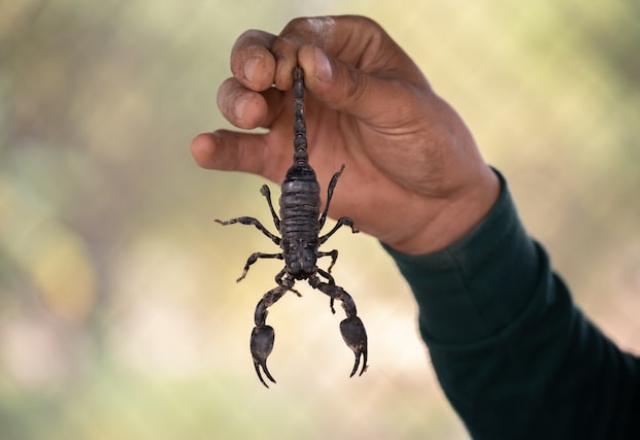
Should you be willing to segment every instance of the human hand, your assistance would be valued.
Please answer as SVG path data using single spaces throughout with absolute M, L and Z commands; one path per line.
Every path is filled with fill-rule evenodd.
M 231 53 L 232 77 L 222 83 L 218 91 L 218 105 L 224 116 L 234 125 L 242 129 L 269 128 L 268 134 L 256 134 L 222 130 L 198 135 L 191 144 L 193 158 L 204 168 L 250 172 L 280 183 L 292 162 L 293 146 L 293 69 L 297 63 L 304 69 L 307 92 L 305 99 L 310 163 L 316 171 L 321 187 L 325 188 L 332 175 L 344 163 L 346 168 L 333 196 L 330 217 L 350 216 L 361 230 L 374 236 L 400 252 L 418 254 L 442 249 L 462 236 L 481 220 L 497 198 L 499 186 L 496 176 L 484 162 L 468 129 L 454 110 L 434 92 L 417 66 L 377 23 L 365 17 L 340 16 L 293 19 L 278 36 L 258 30 L 247 31 L 238 38 Z

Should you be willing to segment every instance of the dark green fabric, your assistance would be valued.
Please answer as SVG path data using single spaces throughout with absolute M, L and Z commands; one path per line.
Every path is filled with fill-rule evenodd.
M 497 173 L 501 182 L 500 197 L 482 222 L 461 240 L 439 252 L 418 256 L 403 255 L 384 245 L 411 286 L 419 306 L 420 331 L 428 346 L 437 376 L 448 398 L 475 439 L 640 439 L 640 359 L 620 351 L 573 303 L 565 283 L 553 272 L 544 249 L 527 235 L 519 219 L 504 179 Z

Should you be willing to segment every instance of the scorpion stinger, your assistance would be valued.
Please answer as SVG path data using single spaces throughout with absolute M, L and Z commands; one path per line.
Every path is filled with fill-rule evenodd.
M 339 324 L 344 341 L 355 354 L 355 362 L 350 376 L 354 376 L 360 366 L 360 376 L 367 370 L 367 335 L 352 298 L 344 289 L 336 284 L 330 272 L 338 257 L 338 250 L 323 251 L 319 249 L 341 226 L 349 226 L 354 234 L 359 231 L 350 217 L 341 217 L 329 232 L 320 237 L 321 230 L 325 223 L 333 194 L 339 178 L 344 170 L 344 164 L 332 177 L 327 189 L 327 200 L 324 210 L 320 213 L 320 188 L 314 169 L 309 165 L 304 107 L 304 76 L 301 67 L 296 67 L 293 72 L 294 119 L 293 162 L 285 177 L 279 202 L 279 218 L 273 207 L 269 188 L 265 184 L 260 191 L 267 201 L 274 224 L 281 237 L 271 233 L 257 219 L 250 217 L 238 217 L 225 221 L 215 220 L 222 225 L 241 224 L 254 226 L 281 248 L 282 253 L 271 253 L 255 252 L 248 258 L 238 282 L 245 277 L 250 267 L 259 259 L 283 259 L 286 267 L 275 276 L 277 287 L 267 292 L 257 304 L 254 317 L 255 325 L 251 334 L 250 347 L 255 369 L 260 381 L 268 388 L 262 373 L 274 384 L 275 380 L 267 368 L 267 359 L 273 349 L 275 334 L 273 327 L 266 324 L 267 309 L 276 302 L 288 291 L 300 296 L 299 292 L 293 288 L 296 280 L 307 280 L 311 286 L 329 296 L 331 311 L 335 313 L 334 300 L 340 301 L 347 317 Z M 331 256 L 331 262 L 327 272 L 317 267 L 317 259 Z M 320 276 L 329 281 L 321 281 Z

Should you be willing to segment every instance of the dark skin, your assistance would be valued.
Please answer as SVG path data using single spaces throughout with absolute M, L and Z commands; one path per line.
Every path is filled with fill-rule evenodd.
M 374 236 L 399 251 L 409 254 L 422 254 L 443 249 L 464 235 L 484 217 L 497 198 L 499 191 L 497 178 L 481 157 L 473 137 L 458 114 L 436 94 L 418 67 L 378 24 L 364 16 L 295 18 L 277 35 L 257 30 L 247 31 L 238 38 L 232 50 L 230 63 L 233 76 L 224 81 L 218 89 L 218 105 L 224 117 L 235 126 L 245 129 L 268 128 L 268 134 L 256 134 L 222 130 L 197 135 L 191 143 L 192 154 L 200 166 L 211 169 L 250 172 L 280 183 L 292 161 L 292 70 L 297 63 L 304 69 L 307 90 L 306 107 L 310 162 L 316 171 L 321 187 L 326 187 L 333 173 L 344 163 L 346 168 L 333 198 L 329 215 L 333 218 L 351 216 L 359 229 Z

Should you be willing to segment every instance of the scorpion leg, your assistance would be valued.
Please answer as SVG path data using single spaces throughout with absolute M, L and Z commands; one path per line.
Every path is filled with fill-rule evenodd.
M 317 272 L 328 280 L 330 285 L 335 285 L 335 281 L 333 277 L 327 272 L 319 268 L 316 269 Z M 330 309 L 333 315 L 334 314 L 336 313 L 334 306 L 335 297 L 334 296 L 330 296 Z
M 273 207 L 271 197 L 270 191 L 269 187 L 266 184 L 261 187 L 260 191 L 262 195 L 266 198 L 273 218 L 274 223 L 278 231 L 280 230 L 280 220 L 277 215 Z
M 280 245 L 281 239 L 270 232 L 260 223 L 260 221 L 252 217 L 241 217 L 233 218 L 227 221 L 222 221 L 218 219 L 215 219 L 216 222 L 222 225 L 228 225 L 232 224 L 239 223 L 246 225 L 254 225 L 258 229 L 265 235 L 271 239 L 276 245 Z
M 300 292 L 293 288 L 295 281 L 288 276 L 283 279 L 286 273 L 286 268 L 278 273 L 275 278 L 276 283 L 280 286 L 285 287 L 290 291 L 297 295 L 298 297 L 302 297 Z
M 244 267 L 241 276 L 235 282 L 239 282 L 245 278 L 251 265 L 255 263 L 259 259 L 273 259 L 273 258 L 282 260 L 284 256 L 280 253 L 272 254 L 257 252 L 252 254 L 251 254 L 246 263 Z
M 328 273 L 331 273 L 332 268 L 335 264 L 338 257 L 338 251 L 334 249 L 334 250 L 327 252 L 323 252 L 321 251 L 317 253 L 317 257 L 319 258 L 327 256 L 330 256 L 332 260 L 330 265 L 328 269 Z
M 262 376 L 260 369 L 264 372 L 267 377 L 272 383 L 277 383 L 267 368 L 266 360 L 273 348 L 275 336 L 274 328 L 266 324 L 267 309 L 281 298 L 288 289 L 284 286 L 279 286 L 268 291 L 258 303 L 256 307 L 254 316 L 255 326 L 251 332 L 250 347 L 255 370 L 260 380 L 265 387 L 269 388 Z
M 320 245 L 326 242 L 338 229 L 344 225 L 351 227 L 352 233 L 356 233 L 359 232 L 352 219 L 348 217 L 340 217 L 335 225 L 328 233 L 323 236 L 319 238 L 319 243 Z
M 318 230 L 321 230 L 325 223 L 333 193 L 338 180 L 345 168 L 345 165 L 343 164 L 340 169 L 333 175 L 331 180 L 328 186 L 327 196 L 327 200 L 322 214 L 319 220 L 319 226 Z
M 309 278 L 309 284 L 314 288 L 319 290 L 333 298 L 340 300 L 347 317 L 340 324 L 341 333 L 345 342 L 354 353 L 355 357 L 355 361 L 354 366 L 350 374 L 350 378 L 357 372 L 361 359 L 363 360 L 359 375 L 361 375 L 367 370 L 367 336 L 365 328 L 361 320 L 357 315 L 357 310 L 354 302 L 352 298 L 344 289 L 339 286 L 322 282 L 316 275 Z

